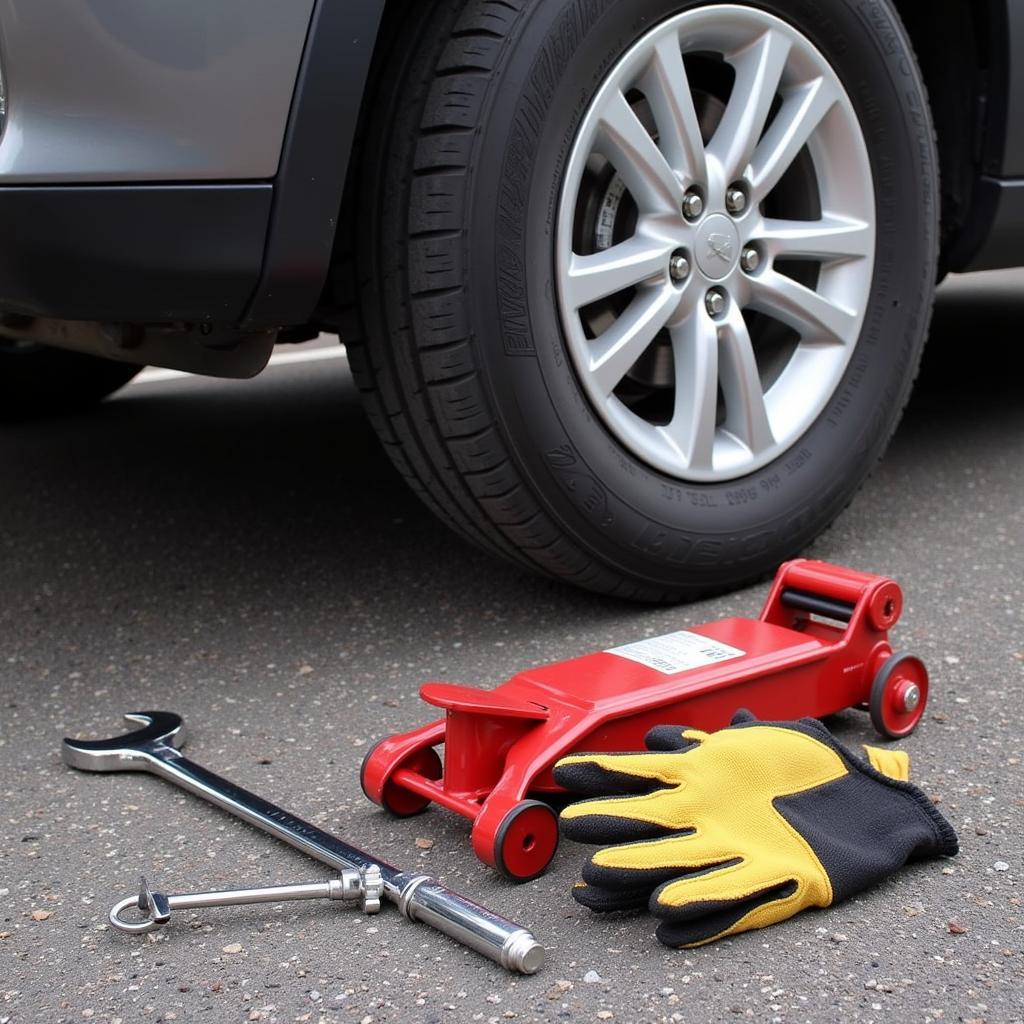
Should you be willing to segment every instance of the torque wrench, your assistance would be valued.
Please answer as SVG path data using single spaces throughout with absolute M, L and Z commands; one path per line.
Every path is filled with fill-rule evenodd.
M 149 771 L 235 815 L 338 870 L 380 868 L 385 895 L 408 920 L 421 921 L 511 970 L 530 975 L 541 967 L 545 950 L 528 930 L 446 888 L 428 876 L 399 870 L 189 760 L 177 750 L 185 740 L 183 718 L 171 712 L 151 711 L 124 715 L 126 720 L 144 726 L 128 735 L 97 741 L 63 739 L 62 758 L 72 768 L 102 772 L 126 770 Z
M 383 893 L 383 882 L 379 868 L 375 865 L 364 872 L 354 869 L 345 869 L 340 878 L 333 878 L 322 882 L 177 894 L 166 894 L 153 891 L 144 877 L 140 879 L 140 893 L 117 902 L 109 913 L 109 922 L 116 928 L 127 933 L 142 933 L 154 930 L 169 922 L 172 911 L 178 910 L 314 899 L 340 900 L 346 902 L 360 902 L 369 914 L 380 910 L 380 897 Z M 124 915 L 132 907 L 142 912 L 142 920 L 132 920 Z

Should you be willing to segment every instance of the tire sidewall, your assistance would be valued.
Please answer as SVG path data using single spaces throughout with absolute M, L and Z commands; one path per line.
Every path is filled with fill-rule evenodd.
M 862 332 L 844 376 L 825 410 L 801 439 L 764 469 L 724 484 L 691 484 L 672 479 L 644 463 L 612 436 L 583 393 L 562 334 L 553 274 L 556 221 L 563 174 L 578 127 L 603 78 L 627 49 L 660 21 L 705 3 L 674 0 L 595 0 L 567 5 L 560 0 L 537 0 L 527 6 L 494 81 L 491 109 L 478 139 L 468 241 L 474 345 L 512 455 L 557 522 L 609 565 L 657 584 L 725 586 L 760 575 L 804 545 L 839 513 L 879 457 L 905 402 L 917 365 L 932 301 L 937 241 L 937 166 L 923 87 L 896 16 L 886 2 L 761 0 L 754 5 L 795 25 L 835 66 L 861 122 L 875 179 L 877 244 L 875 272 Z

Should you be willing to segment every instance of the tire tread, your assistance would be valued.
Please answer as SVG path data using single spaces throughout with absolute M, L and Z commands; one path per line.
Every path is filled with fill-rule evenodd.
M 400 239 L 405 245 L 405 265 L 399 268 L 386 247 L 393 236 L 377 247 L 372 265 L 359 266 L 351 253 L 344 268 L 356 281 L 346 318 L 344 336 L 356 382 L 371 419 L 393 464 L 431 510 L 466 539 L 523 567 L 620 597 L 663 600 L 670 596 L 663 588 L 640 588 L 595 561 L 560 532 L 517 469 L 488 400 L 465 315 L 466 288 L 461 225 L 471 179 L 472 144 L 484 116 L 489 80 L 524 4 L 500 0 L 475 0 L 434 5 L 430 27 L 411 26 L 397 48 L 407 56 L 416 41 L 416 57 L 394 60 L 392 67 L 405 69 L 387 91 L 386 102 L 394 116 L 392 132 L 368 139 L 357 205 L 366 215 L 387 217 L 388 206 L 409 211 Z M 393 170 L 379 176 L 374 169 L 382 166 Z M 385 281 L 386 298 L 377 289 Z M 388 334 L 399 343 L 389 347 Z

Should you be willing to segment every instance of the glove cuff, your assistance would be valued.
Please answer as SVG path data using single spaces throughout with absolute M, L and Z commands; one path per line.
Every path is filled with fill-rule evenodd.
M 953 828 L 923 791 L 905 778 L 909 775 L 909 757 L 901 752 L 864 746 L 869 758 L 875 752 L 878 764 L 873 759 L 869 761 L 855 755 L 839 742 L 818 719 L 804 718 L 794 722 L 761 722 L 748 712 L 740 711 L 733 717 L 733 727 L 745 728 L 769 725 L 801 731 L 829 747 L 841 757 L 851 773 L 865 776 L 886 787 L 899 793 L 905 802 L 915 808 L 927 826 L 932 842 L 927 848 L 919 844 L 910 859 L 932 855 L 954 856 L 959 850 L 959 840 Z M 904 778 L 886 772 L 890 766 L 894 773 L 906 771 Z M 900 758 L 905 758 L 905 766 L 891 761 Z M 887 770 L 880 770 L 879 765 Z
M 867 761 L 854 755 L 834 737 L 822 723 L 815 719 L 802 719 L 796 725 L 833 749 L 841 756 L 851 772 L 862 774 L 899 793 L 918 810 L 929 826 L 934 839 L 934 848 L 927 850 L 918 850 L 918 856 L 936 855 L 953 856 L 959 852 L 959 842 L 955 831 L 950 823 L 945 819 L 922 789 L 910 782 L 880 770 L 871 754 L 882 755 L 877 759 L 883 767 L 892 766 L 894 770 L 899 770 L 899 766 L 890 764 L 893 757 L 905 758 L 907 775 L 909 775 L 909 756 L 902 752 L 864 746 L 871 760 Z

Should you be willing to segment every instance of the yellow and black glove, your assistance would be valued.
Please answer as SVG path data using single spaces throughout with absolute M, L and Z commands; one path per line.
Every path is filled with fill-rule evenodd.
M 909 762 L 905 753 L 866 747 L 868 762 L 850 753 L 815 719 L 784 723 L 760 722 L 747 712 L 738 712 L 729 728 L 713 733 L 661 725 L 646 735 L 647 753 L 581 754 L 565 757 L 553 768 L 556 781 L 567 789 L 595 798 L 568 806 L 561 814 L 561 830 L 566 837 L 588 844 L 609 844 L 592 855 L 572 893 L 578 902 L 598 912 L 648 907 L 661 920 L 656 936 L 668 946 L 694 946 L 787 919 L 807 907 L 826 907 L 882 880 L 910 860 L 957 853 L 957 836 L 923 792 L 908 782 Z

